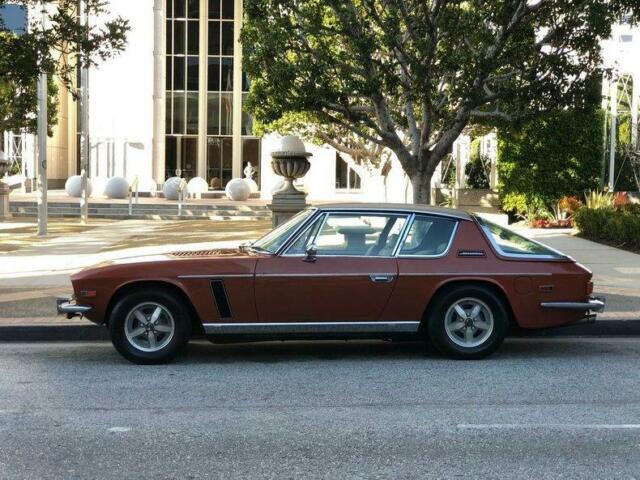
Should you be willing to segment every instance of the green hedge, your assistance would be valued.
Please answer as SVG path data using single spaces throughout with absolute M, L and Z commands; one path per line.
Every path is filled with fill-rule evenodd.
M 592 209 L 585 207 L 580 208 L 574 215 L 573 219 L 575 224 L 585 238 L 606 243 L 628 249 L 637 251 L 640 250 L 640 208 L 636 205 L 629 205 L 628 208 L 619 209 L 609 208 L 604 208 Z
M 499 131 L 498 156 L 499 188 L 503 210 L 522 213 L 528 205 L 539 203 L 549 206 L 555 204 L 560 197 L 574 195 L 582 198 L 584 191 L 598 187 L 602 155 L 602 114 L 598 109 L 593 108 L 584 110 L 568 110 L 545 115 L 530 121 L 519 127 Z

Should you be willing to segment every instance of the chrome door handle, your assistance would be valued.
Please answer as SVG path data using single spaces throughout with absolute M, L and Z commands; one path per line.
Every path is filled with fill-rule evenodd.
M 372 281 L 376 283 L 387 283 L 391 282 L 394 278 L 394 275 L 378 274 L 372 274 L 374 275 L 370 275 L 371 282 Z

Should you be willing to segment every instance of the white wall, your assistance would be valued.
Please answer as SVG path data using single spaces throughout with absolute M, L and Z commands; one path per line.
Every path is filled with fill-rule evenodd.
M 91 176 L 127 176 L 130 180 L 133 176 L 150 177 L 152 169 L 153 101 L 153 0 L 110 0 L 109 9 L 113 15 L 119 15 L 129 20 L 131 28 L 126 49 L 116 57 L 107 60 L 89 72 L 90 109 Z M 95 24 L 96 18 L 90 21 Z

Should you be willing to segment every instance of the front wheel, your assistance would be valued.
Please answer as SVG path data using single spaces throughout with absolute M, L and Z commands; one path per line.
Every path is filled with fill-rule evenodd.
M 151 364 L 166 363 L 175 357 L 184 347 L 188 341 L 190 334 L 190 322 L 187 310 L 181 302 L 165 291 L 157 291 L 151 292 L 140 290 L 127 295 L 118 301 L 112 311 L 109 321 L 109 326 L 112 342 L 117 351 L 130 361 L 137 364 Z
M 508 314 L 502 299 L 491 290 L 482 286 L 460 285 L 446 291 L 437 297 L 429 308 L 427 319 L 427 329 L 429 338 L 433 344 L 442 354 L 455 359 L 480 359 L 494 352 L 503 343 L 508 327 Z

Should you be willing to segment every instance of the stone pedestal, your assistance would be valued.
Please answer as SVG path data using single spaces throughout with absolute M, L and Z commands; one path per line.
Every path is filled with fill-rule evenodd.
M 10 190 L 10 186 L 0 180 L 0 221 L 9 220 L 12 216 L 10 212 L 9 197 Z
M 267 205 L 272 212 L 272 224 L 274 228 L 283 223 L 293 216 L 307 207 L 306 198 L 306 194 L 302 192 L 298 191 L 293 192 L 289 191 L 281 191 L 273 194 L 271 203 Z

